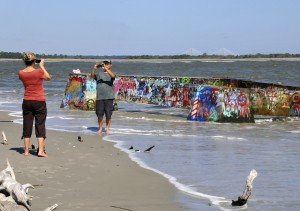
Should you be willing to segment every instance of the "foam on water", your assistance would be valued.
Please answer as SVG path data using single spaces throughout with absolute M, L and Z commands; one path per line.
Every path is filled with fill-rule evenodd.
M 217 196 L 214 196 L 207 194 L 195 191 L 192 187 L 185 185 L 177 181 L 177 178 L 168 174 L 158 170 L 149 166 L 143 161 L 134 155 L 136 155 L 137 154 L 130 150 L 129 150 L 123 146 L 125 145 L 123 141 L 117 141 L 113 138 L 116 136 L 110 135 L 111 136 L 106 136 L 105 135 L 104 140 L 116 143 L 115 146 L 116 147 L 122 151 L 127 153 L 131 159 L 137 163 L 142 167 L 157 173 L 168 179 L 175 187 L 189 195 L 196 197 L 204 198 L 210 200 L 212 204 L 217 205 L 221 205 L 217 202 L 220 202 L 221 199 L 223 203 L 225 199 L 224 197 Z
M 287 131 L 291 133 L 296 133 L 296 134 L 300 133 L 300 130 L 295 130 L 291 131 Z

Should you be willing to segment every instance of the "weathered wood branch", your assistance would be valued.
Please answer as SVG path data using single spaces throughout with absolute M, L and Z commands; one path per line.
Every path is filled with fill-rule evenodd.
M 25 206 L 29 211 L 31 204 L 32 196 L 28 195 L 27 196 L 28 188 L 34 188 L 32 185 L 28 184 L 22 185 L 18 182 L 16 181 L 14 172 L 7 158 L 7 168 L 1 171 L 0 174 L 0 192 L 7 194 L 14 200 L 16 204 L 19 204 Z
M 55 204 L 45 209 L 44 211 L 50 211 L 55 210 L 58 206 L 58 204 Z
M 250 197 L 253 186 L 253 182 L 257 175 L 256 169 L 255 171 L 254 169 L 250 171 L 250 173 L 247 178 L 245 189 L 242 195 L 243 196 L 239 196 L 237 201 L 232 200 L 232 206 L 242 206 L 246 204 L 249 197 Z
M 2 136 L 3 142 L 2 140 L 1 144 L 8 145 L 8 142 L 5 134 L 3 130 L 2 132 Z
M 8 210 L 11 211 L 26 211 L 30 210 L 32 196 L 28 195 L 28 192 L 29 188 L 34 188 L 31 184 L 27 184 L 29 183 L 23 185 L 16 181 L 16 177 L 12 168 L 7 158 L 7 168 L 1 171 L 0 174 L 0 211 Z M 50 207 L 47 208 L 43 211 L 50 211 L 55 210 L 58 206 L 58 204 L 55 204 Z

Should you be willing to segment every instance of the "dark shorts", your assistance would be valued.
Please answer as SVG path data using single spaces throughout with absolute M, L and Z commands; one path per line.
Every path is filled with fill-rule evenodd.
M 30 138 L 32 134 L 33 122 L 34 120 L 35 122 L 35 133 L 37 138 L 41 137 L 46 138 L 46 133 L 45 124 L 47 115 L 47 111 L 46 102 L 44 101 L 24 100 L 23 101 L 22 105 L 23 115 L 23 137 L 26 138 Z
M 106 99 L 104 100 L 97 100 L 96 103 L 96 114 L 99 119 L 100 116 L 100 118 L 104 116 L 105 113 L 106 118 L 109 119 L 111 118 L 113 110 L 113 99 Z

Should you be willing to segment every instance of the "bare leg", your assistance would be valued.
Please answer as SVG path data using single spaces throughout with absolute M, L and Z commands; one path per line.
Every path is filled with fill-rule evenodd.
M 97 133 L 98 135 L 102 135 L 103 119 L 103 117 L 98 117 L 98 121 L 99 129 Z
M 39 148 L 38 155 L 40 157 L 49 157 L 47 156 L 49 155 L 45 154 L 44 149 L 44 139 L 45 138 L 41 137 L 36 138 L 38 139 L 38 150 Z
M 110 130 L 111 118 L 106 118 L 106 134 L 109 134 Z
M 27 156 L 29 155 L 29 148 L 30 142 L 30 138 L 24 138 L 24 147 L 25 145 L 24 151 L 25 149 L 24 155 Z

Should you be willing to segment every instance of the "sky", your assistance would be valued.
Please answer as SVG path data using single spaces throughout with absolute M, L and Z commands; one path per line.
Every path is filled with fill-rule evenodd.
M 175 55 L 182 54 L 192 48 L 202 53 L 212 54 L 222 48 L 227 49 L 237 55 L 252 54 L 287 53 L 300 54 L 300 0 L 294 0 L 105 0 L 0 0 L 0 51 L 11 52 L 20 52 L 31 51 L 40 54 L 95 55 Z

